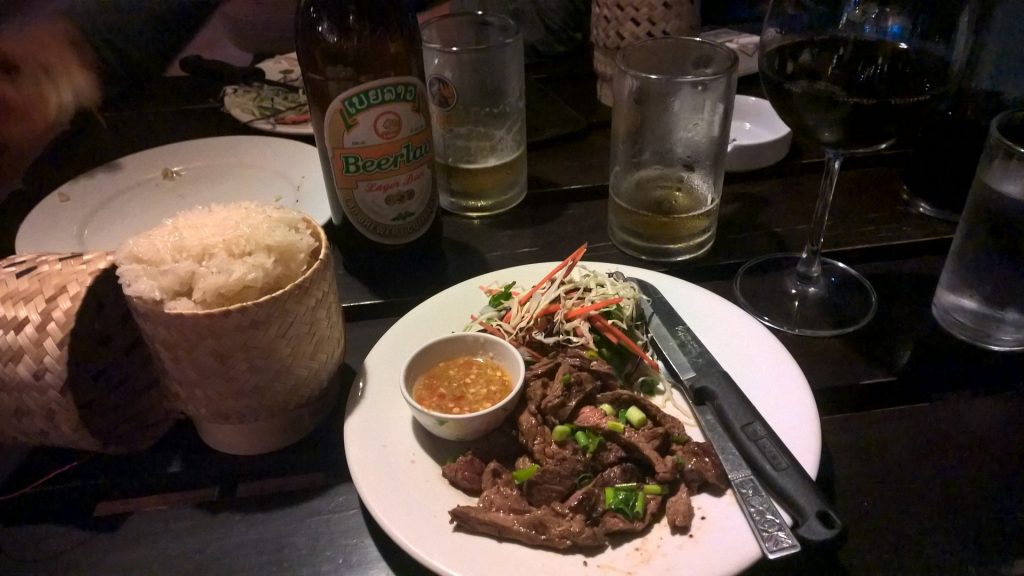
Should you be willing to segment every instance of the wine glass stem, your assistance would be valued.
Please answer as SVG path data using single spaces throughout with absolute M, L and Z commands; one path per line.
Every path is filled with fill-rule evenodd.
M 797 264 L 796 271 L 798 281 L 805 284 L 816 284 L 820 282 L 821 270 L 820 261 L 822 244 L 829 211 L 843 158 L 842 154 L 838 151 L 832 150 L 826 150 L 825 171 L 820 185 L 818 197 L 808 239 L 801 257 Z

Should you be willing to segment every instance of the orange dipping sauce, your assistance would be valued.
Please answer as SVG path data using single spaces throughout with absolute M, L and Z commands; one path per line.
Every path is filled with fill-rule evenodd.
M 502 365 L 488 358 L 468 356 L 462 356 L 451 360 L 444 361 L 433 367 L 417 380 L 412 389 L 413 399 L 425 409 L 444 414 L 467 414 L 480 411 L 495 405 L 507 396 L 512 390 L 511 377 Z

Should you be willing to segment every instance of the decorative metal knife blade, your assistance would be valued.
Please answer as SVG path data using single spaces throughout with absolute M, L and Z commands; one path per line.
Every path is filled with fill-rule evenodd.
M 690 403 L 705 435 L 715 448 L 731 483 L 734 494 L 765 556 L 770 560 L 801 551 L 801 547 L 793 535 L 786 521 L 762 487 L 719 423 L 713 409 L 706 405 Z M 672 384 L 682 387 L 677 381 Z
M 647 319 L 647 326 L 664 365 L 682 384 L 683 392 L 705 425 L 710 415 L 733 449 L 794 519 L 793 533 L 804 544 L 822 545 L 840 538 L 844 528 L 822 492 L 738 386 L 658 289 L 646 281 L 632 278 L 649 300 L 641 299 L 641 307 Z M 730 447 L 720 448 L 713 433 L 705 427 L 705 431 L 724 463 Z

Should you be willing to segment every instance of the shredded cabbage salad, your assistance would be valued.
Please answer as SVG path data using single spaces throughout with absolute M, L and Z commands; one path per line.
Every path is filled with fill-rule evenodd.
M 255 85 L 231 86 L 225 88 L 223 97 L 226 107 L 237 111 L 252 118 L 249 122 L 267 120 L 273 123 L 292 124 L 296 118 L 303 122 L 309 122 L 309 108 L 307 99 L 304 89 L 290 90 L 282 87 L 257 84 Z
M 570 314 L 575 310 L 584 310 L 589 306 L 622 298 L 613 304 L 596 309 L 590 313 L 606 312 L 608 322 L 623 330 L 633 331 L 638 299 L 643 297 L 634 283 L 580 265 L 569 274 L 562 270 L 544 288 L 537 291 L 523 304 L 518 299 L 525 291 L 516 289 L 515 283 L 481 287 L 491 298 L 489 304 L 480 310 L 471 327 L 479 329 L 479 323 L 485 323 L 501 332 L 507 340 L 518 340 L 525 336 L 548 345 L 582 346 L 591 349 L 596 348 L 589 313 Z M 543 331 L 537 329 L 537 320 L 544 315 L 552 315 L 554 325 Z
M 531 344 L 541 344 L 543 348 L 554 346 L 577 347 L 600 351 L 621 350 L 644 362 L 656 373 L 660 368 L 648 353 L 646 331 L 637 310 L 639 299 L 644 297 L 637 286 L 620 274 L 606 274 L 578 264 L 587 248 L 584 244 L 530 288 L 518 289 L 514 282 L 480 287 L 489 297 L 488 303 L 471 320 L 467 330 L 483 330 L 517 344 L 528 353 L 538 353 L 530 348 Z

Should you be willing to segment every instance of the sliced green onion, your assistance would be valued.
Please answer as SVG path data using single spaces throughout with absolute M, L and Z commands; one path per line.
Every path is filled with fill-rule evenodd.
M 670 438 L 671 442 L 675 444 L 684 444 L 688 442 L 689 438 L 685 436 L 676 435 L 672 435 Z
M 647 495 L 664 495 L 667 491 L 665 487 L 661 485 L 657 484 L 645 484 L 642 488 L 642 492 Z
M 551 435 L 552 440 L 556 442 L 563 442 L 572 436 L 573 432 L 573 427 L 570 425 L 563 424 L 555 426 L 552 430 Z
M 579 430 L 575 432 L 574 438 L 577 444 L 585 448 L 589 443 L 587 432 L 584 430 Z
M 617 417 L 618 421 L 624 423 L 626 422 L 626 409 L 620 409 L 618 412 Z
M 572 381 L 571 380 L 572 378 L 571 374 L 566 373 L 562 376 L 561 381 L 562 384 L 567 384 Z
M 622 434 L 625 430 L 625 425 L 619 421 L 613 420 L 609 420 L 606 424 L 606 428 L 611 431 Z
M 632 405 L 625 411 L 625 418 L 634 428 L 641 428 L 647 424 L 648 420 L 647 416 L 641 409 L 634 405 Z
M 576 480 L 576 484 L 577 488 L 582 488 L 587 485 L 594 480 L 594 475 L 591 473 L 583 473 L 578 476 Z
M 585 357 L 589 359 L 594 360 L 598 359 L 600 357 L 597 351 L 595 350 L 589 350 L 584 353 Z
M 513 479 L 516 484 L 522 484 L 533 477 L 539 469 L 539 464 L 533 463 L 523 468 L 512 471 L 512 475 Z
M 585 450 L 587 457 L 593 454 L 604 440 L 599 434 L 588 430 L 577 430 L 574 436 L 576 443 Z
M 598 407 L 608 416 L 615 416 L 615 410 L 610 404 L 604 403 Z

